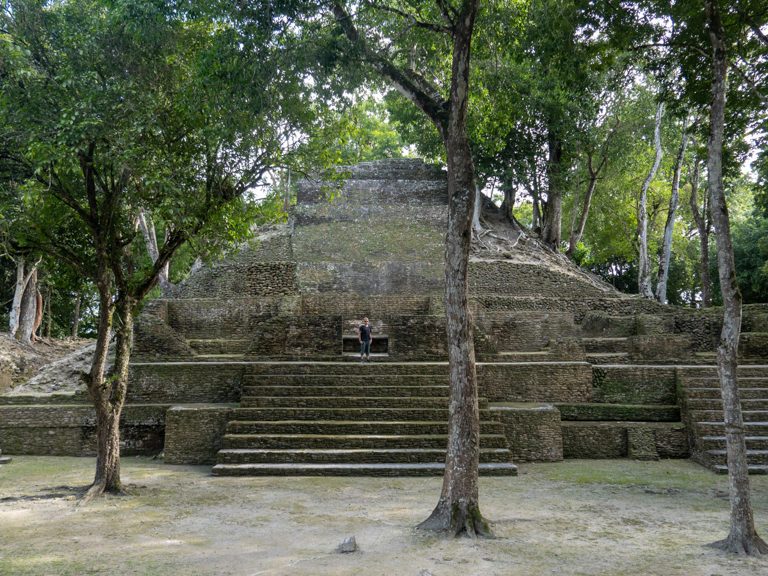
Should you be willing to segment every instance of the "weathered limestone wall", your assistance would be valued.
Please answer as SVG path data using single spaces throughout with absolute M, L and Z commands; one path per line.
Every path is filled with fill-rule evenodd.
M 85 405 L 60 406 L 44 405 L 10 406 L 4 404 L 0 409 L 0 444 L 8 454 L 42 455 L 93 456 L 96 452 L 96 416 L 92 407 Z M 121 453 L 125 455 L 151 455 L 161 453 L 164 444 L 165 414 L 168 405 L 135 405 L 127 404 L 123 411 L 120 424 L 121 436 Z
M 171 404 L 182 403 L 231 403 L 240 401 L 242 376 L 245 364 L 236 362 L 226 364 L 198 362 L 192 363 L 132 363 L 130 369 L 130 383 L 126 402 L 130 404 L 143 403 Z
M 618 458 L 640 456 L 644 459 L 667 458 L 686 458 L 690 456 L 690 452 L 684 426 L 679 423 L 617 422 L 562 422 L 563 454 L 565 458 Z M 648 440 L 649 434 L 652 439 L 650 443 L 655 453 L 650 449 Z
M 661 366 L 633 366 L 629 368 L 622 366 L 601 366 L 595 365 L 592 370 L 594 387 L 593 402 L 645 405 L 653 404 L 668 405 L 677 403 L 677 372 L 674 366 L 667 367 Z
M 169 464 L 213 464 L 216 460 L 216 454 L 221 446 L 221 441 L 232 412 L 232 407 L 220 406 L 173 406 L 166 412 L 166 419 L 164 461 Z
M 554 362 L 543 364 L 530 362 L 512 363 L 481 363 L 476 364 L 480 394 L 491 402 L 589 402 L 592 396 L 592 374 L 591 365 L 585 362 Z
M 492 412 L 499 417 L 504 426 L 509 448 L 512 452 L 514 461 L 542 461 L 547 462 L 563 460 L 563 444 L 560 412 L 551 405 L 540 405 L 524 404 L 512 405 L 495 404 L 490 407 Z

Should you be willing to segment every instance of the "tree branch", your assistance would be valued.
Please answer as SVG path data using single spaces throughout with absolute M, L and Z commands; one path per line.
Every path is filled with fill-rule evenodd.
M 412 27 L 420 28 L 440 33 L 452 34 L 452 28 L 424 21 L 419 20 L 413 15 L 391 6 L 383 5 L 375 1 L 368 2 L 371 7 L 375 9 L 392 13 L 397 15 L 409 21 Z
M 448 101 L 441 97 L 436 89 L 429 85 L 428 81 L 415 72 L 401 69 L 388 60 L 369 49 L 365 40 L 361 38 L 350 16 L 340 0 L 334 0 L 332 9 L 336 21 L 341 27 L 348 39 L 360 49 L 366 61 L 381 75 L 392 83 L 396 89 L 427 115 L 442 135 L 448 120 Z

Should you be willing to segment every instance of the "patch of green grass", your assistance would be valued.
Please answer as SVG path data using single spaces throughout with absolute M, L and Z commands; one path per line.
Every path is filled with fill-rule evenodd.
M 665 460 L 650 462 L 625 459 L 626 460 L 567 460 L 557 463 L 530 464 L 529 473 L 535 476 L 539 475 L 550 480 L 583 484 L 602 484 L 648 486 L 659 488 L 686 490 L 721 489 L 728 490 L 727 477 L 715 474 L 694 462 L 677 460 Z

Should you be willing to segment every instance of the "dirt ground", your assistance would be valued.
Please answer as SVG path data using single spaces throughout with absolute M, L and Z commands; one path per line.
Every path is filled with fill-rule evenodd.
M 481 509 L 493 526 L 494 540 L 444 539 L 415 530 L 413 526 L 428 516 L 439 495 L 441 478 L 222 478 L 210 476 L 210 467 L 172 466 L 145 458 L 123 458 L 121 475 L 133 494 L 123 497 L 106 497 L 78 507 L 77 496 L 93 476 L 93 458 L 17 457 L 0 469 L 0 574 L 9 575 L 304 575 L 468 576 L 473 575 L 768 575 L 768 561 L 726 555 L 705 545 L 726 535 L 728 523 L 727 478 L 713 474 L 690 462 L 579 461 L 522 465 L 519 477 L 481 479 Z M 768 536 L 768 477 L 752 477 L 752 496 L 758 532 Z M 359 551 L 344 555 L 335 550 L 346 537 L 355 535 Z

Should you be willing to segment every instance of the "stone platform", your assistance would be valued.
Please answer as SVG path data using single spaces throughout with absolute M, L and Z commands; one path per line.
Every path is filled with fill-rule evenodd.
M 166 297 L 150 302 L 137 320 L 130 383 L 122 426 L 125 453 L 164 454 L 167 463 L 211 463 L 215 474 L 441 474 L 447 441 L 447 353 L 443 299 L 443 247 L 447 210 L 445 172 L 417 160 L 391 160 L 348 167 L 342 188 L 332 189 L 318 180 L 301 182 L 290 223 L 267 232 L 240 251 L 191 277 Z M 520 235 L 502 251 L 473 253 L 469 271 L 481 418 L 481 473 L 515 474 L 514 461 L 555 461 L 564 458 L 695 458 L 716 470 L 723 464 L 719 409 L 712 379 L 722 312 L 676 308 L 621 294 Z M 0 397 L 0 444 L 7 453 L 89 454 L 93 452 L 93 414 L 84 395 L 43 397 Z M 762 471 L 768 449 L 763 435 L 768 357 L 768 306 L 750 306 L 744 310 L 741 361 L 752 471 Z M 360 365 L 356 358 L 357 326 L 367 315 L 377 339 L 373 364 Z

